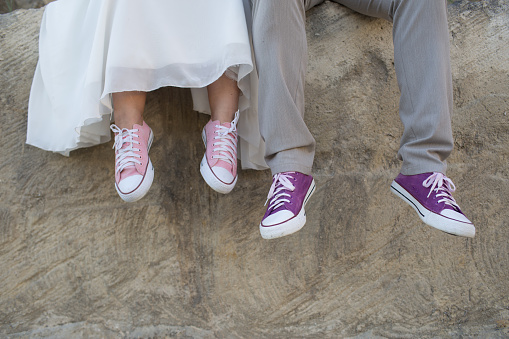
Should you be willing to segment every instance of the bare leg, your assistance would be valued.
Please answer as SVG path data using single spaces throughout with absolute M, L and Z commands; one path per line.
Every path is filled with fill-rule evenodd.
M 219 119 L 220 123 L 230 122 L 234 119 L 234 115 L 238 108 L 238 100 L 240 91 L 239 90 L 236 81 L 229 78 L 223 74 L 219 79 L 207 87 L 209 101 L 211 109 L 211 120 L 215 121 Z
M 125 128 L 132 129 L 134 124 L 143 125 L 143 115 L 146 98 L 146 92 L 134 91 L 130 92 L 123 92 L 113 93 L 114 118 L 117 126 L 121 129 Z

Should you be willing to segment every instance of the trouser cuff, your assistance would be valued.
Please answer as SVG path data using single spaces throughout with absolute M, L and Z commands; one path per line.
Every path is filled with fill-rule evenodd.
M 300 164 L 294 163 L 286 163 L 282 164 L 279 164 L 275 166 L 271 167 L 272 176 L 273 175 L 283 172 L 291 172 L 289 171 L 304 173 L 302 174 L 310 175 L 312 171 L 312 167 Z
M 438 164 L 434 163 L 419 165 L 403 164 L 403 165 L 401 169 L 401 173 L 404 175 L 413 175 L 425 173 L 430 172 L 439 172 L 445 175 L 446 173 L 447 167 L 447 163 L 445 162 L 441 164 Z

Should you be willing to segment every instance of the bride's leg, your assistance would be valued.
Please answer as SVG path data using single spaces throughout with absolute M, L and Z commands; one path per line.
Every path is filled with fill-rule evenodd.
M 114 115 L 115 122 L 118 127 L 122 129 L 123 128 L 132 129 L 134 124 L 143 125 L 143 115 L 146 98 L 146 92 L 136 91 L 131 91 L 129 92 L 121 92 L 112 94 L 113 99 Z
M 211 120 L 216 121 L 218 120 L 222 123 L 233 121 L 235 113 L 238 109 L 238 101 L 240 92 L 236 81 L 231 79 L 224 74 L 218 79 L 207 87 L 209 100 L 211 111 Z
M 146 92 L 131 91 L 133 92 L 121 92 L 113 94 L 113 101 L 115 125 L 112 125 L 111 128 L 115 134 L 115 184 L 117 192 L 124 201 L 133 202 L 142 198 L 148 191 L 152 183 L 154 175 L 154 170 L 148 154 L 153 138 L 153 134 L 150 128 L 143 120 L 143 114 L 146 98 Z
M 238 121 L 238 101 L 240 92 L 237 86 L 237 82 L 223 74 L 218 80 L 208 86 L 208 94 L 211 111 L 211 119 L 206 125 L 203 130 L 202 137 L 206 147 L 206 151 L 200 165 L 200 171 L 204 179 L 211 188 L 220 193 L 226 194 L 230 192 L 236 184 L 237 178 L 237 130 L 236 126 Z

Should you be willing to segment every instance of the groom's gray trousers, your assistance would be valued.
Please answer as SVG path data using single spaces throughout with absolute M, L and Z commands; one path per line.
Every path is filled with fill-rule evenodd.
M 452 150 L 453 142 L 451 126 L 452 94 L 448 27 L 445 0 L 333 0 L 363 14 L 385 19 L 393 23 L 393 33 L 395 68 L 401 94 L 399 112 L 404 128 L 398 156 L 403 162 L 401 173 L 409 175 L 435 171 L 446 173 L 446 159 Z M 253 19 L 253 44 L 259 76 L 259 109 L 260 131 L 266 143 L 266 161 L 273 174 L 286 171 L 298 171 L 310 175 L 315 151 L 315 141 L 304 121 L 304 91 L 307 60 L 307 47 L 305 27 L 305 11 L 324 0 L 251 0 Z

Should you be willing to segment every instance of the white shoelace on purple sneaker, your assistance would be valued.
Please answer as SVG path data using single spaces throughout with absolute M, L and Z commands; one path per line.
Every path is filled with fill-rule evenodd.
M 438 201 L 438 203 L 443 202 L 448 205 L 452 206 L 454 208 L 459 210 L 459 207 L 451 193 L 457 189 L 451 179 L 447 178 L 443 173 L 435 172 L 425 180 L 422 185 L 427 188 L 431 187 L 429 192 L 428 197 L 435 191 L 436 197 L 444 197 Z
M 270 189 L 268 195 L 265 205 L 271 200 L 269 204 L 269 209 L 276 209 L 281 206 L 286 202 L 290 203 L 290 200 L 285 197 L 290 197 L 292 196 L 284 191 L 294 191 L 295 187 L 289 180 L 294 178 L 290 174 L 295 172 L 285 172 L 283 173 L 279 173 L 274 176 L 274 179 Z
M 213 132 L 218 134 L 213 138 L 220 141 L 216 141 L 212 144 L 213 148 L 213 152 L 219 152 L 218 155 L 213 155 L 212 158 L 226 161 L 233 165 L 235 160 L 236 155 L 237 139 L 236 135 L 237 129 L 237 125 L 239 118 L 239 111 L 235 112 L 235 117 L 231 124 L 229 128 L 221 125 L 215 125 L 216 130 Z
M 121 171 L 127 167 L 135 166 L 136 163 L 142 165 L 141 161 L 137 160 L 142 157 L 134 152 L 140 152 L 140 149 L 133 147 L 133 144 L 141 144 L 132 138 L 140 136 L 136 133 L 139 129 L 132 129 L 130 130 L 125 128 L 121 129 L 116 125 L 111 125 L 110 128 L 115 134 L 115 141 L 113 147 L 117 153 L 116 158 L 116 173 Z M 126 148 L 122 148 L 124 144 L 129 144 Z

